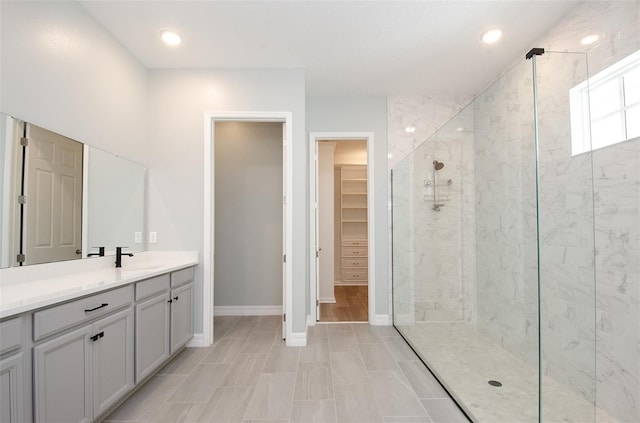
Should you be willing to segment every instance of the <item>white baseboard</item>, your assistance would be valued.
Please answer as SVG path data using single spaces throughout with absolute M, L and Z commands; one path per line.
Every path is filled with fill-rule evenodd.
M 392 324 L 392 320 L 390 315 L 375 315 L 374 320 L 374 321 L 370 323 L 375 326 L 389 326 Z
M 196 347 L 205 347 L 204 342 L 204 334 L 202 333 L 195 333 L 192 339 L 188 342 L 186 346 L 187 348 Z
M 369 282 L 365 281 L 336 281 L 333 286 L 367 286 Z
M 289 346 L 306 346 L 307 344 L 307 335 L 306 330 L 305 332 L 293 333 L 292 333 L 290 337 L 286 339 L 286 345 Z
M 266 315 L 282 315 L 282 306 L 214 306 L 214 316 L 243 316 Z
M 320 303 L 336 303 L 336 301 L 335 297 L 320 297 L 319 300 Z

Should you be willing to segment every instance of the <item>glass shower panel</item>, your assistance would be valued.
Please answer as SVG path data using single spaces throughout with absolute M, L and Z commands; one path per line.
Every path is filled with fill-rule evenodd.
M 540 275 L 541 397 L 542 421 L 594 422 L 595 400 L 595 284 L 593 211 L 594 207 L 592 156 L 591 150 L 581 154 L 572 155 L 571 121 L 569 90 L 588 79 L 586 55 L 581 53 L 562 53 L 547 52 L 536 58 L 536 76 L 537 86 L 539 193 L 538 203 Z
M 538 324 L 535 157 L 533 118 L 533 82 L 530 62 L 522 62 L 512 69 L 393 169 L 393 296 L 395 325 L 470 417 L 479 422 L 538 422 Z

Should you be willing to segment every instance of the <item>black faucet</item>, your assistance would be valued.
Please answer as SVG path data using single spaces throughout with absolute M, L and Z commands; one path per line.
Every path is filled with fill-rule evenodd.
M 105 247 L 91 247 L 94 248 L 98 248 L 99 250 L 99 252 L 97 253 L 93 253 L 87 254 L 87 257 L 95 256 L 99 256 L 101 257 L 105 256 Z
M 122 249 L 125 248 L 129 248 L 127 247 L 116 247 L 116 256 L 115 267 L 117 268 L 121 268 L 122 266 L 122 255 L 132 257 L 135 256 L 131 253 L 122 253 Z

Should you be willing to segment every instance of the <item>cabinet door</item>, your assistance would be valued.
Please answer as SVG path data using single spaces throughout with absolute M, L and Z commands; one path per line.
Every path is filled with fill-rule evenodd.
M 136 383 L 138 383 L 151 373 L 170 356 L 169 347 L 170 302 L 169 292 L 152 298 L 136 305 L 135 337 L 136 375 Z
M 87 326 L 34 347 L 34 378 L 35 422 L 59 423 L 92 422 L 92 396 L 93 398 L 91 355 L 91 326 Z
M 193 282 L 184 286 L 171 290 L 171 297 L 172 301 L 171 306 L 171 355 L 185 345 L 193 336 Z
M 23 402 L 24 398 L 23 385 L 23 353 L 19 353 L 0 361 L 0 422 L 5 423 L 21 423 L 23 420 Z
M 94 323 L 92 333 L 93 359 L 94 417 L 105 411 L 134 386 L 134 358 L 133 309 L 129 308 Z

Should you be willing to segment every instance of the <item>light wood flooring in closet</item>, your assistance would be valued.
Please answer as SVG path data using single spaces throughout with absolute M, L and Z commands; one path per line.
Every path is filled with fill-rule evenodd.
M 360 286 L 335 286 L 334 292 L 336 303 L 324 303 L 320 304 L 320 322 L 364 322 L 368 321 L 368 286 L 364 285 Z

